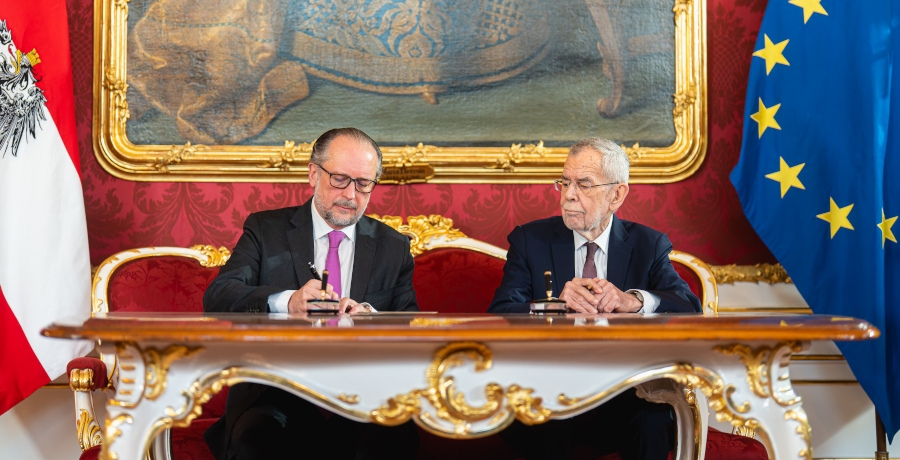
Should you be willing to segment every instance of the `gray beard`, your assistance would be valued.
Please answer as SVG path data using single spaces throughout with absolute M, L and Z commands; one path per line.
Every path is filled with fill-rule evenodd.
M 339 216 L 336 216 L 334 212 L 330 210 L 324 211 L 323 219 L 332 226 L 339 227 L 346 227 L 357 223 L 361 217 L 364 211 L 364 209 L 355 215 L 344 218 Z M 314 203 L 318 210 L 322 210 L 325 209 L 324 203 L 321 197 L 315 194 L 314 199 Z M 355 203 L 346 203 L 340 202 L 339 205 L 355 205 Z

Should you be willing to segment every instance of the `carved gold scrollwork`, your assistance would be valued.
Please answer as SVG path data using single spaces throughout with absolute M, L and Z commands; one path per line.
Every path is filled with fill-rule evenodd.
M 715 276 L 717 283 L 722 284 L 734 284 L 734 282 L 764 282 L 769 284 L 782 283 L 792 283 L 791 279 L 786 272 L 781 264 L 773 264 L 762 263 L 753 265 L 740 265 L 732 264 L 728 265 L 710 266 Z
M 420 411 L 420 398 L 427 397 L 425 390 L 415 390 L 407 394 L 388 399 L 387 403 L 371 413 L 372 420 L 379 424 L 389 426 L 394 426 L 404 423 Z
M 360 399 L 358 395 L 354 394 L 348 394 L 342 393 L 337 396 L 337 399 L 348 404 L 358 404 Z
M 120 414 L 111 419 L 107 419 L 105 423 L 105 434 L 103 442 L 104 446 L 99 456 L 100 460 L 118 460 L 118 454 L 112 450 L 114 442 L 123 432 L 118 428 L 125 423 L 131 424 L 134 420 L 130 414 Z
M 216 248 L 210 245 L 195 245 L 190 248 L 200 252 L 207 256 L 206 261 L 200 261 L 200 265 L 206 267 L 216 267 L 223 266 L 230 257 L 231 251 L 225 247 Z
M 746 367 L 746 377 L 752 391 L 761 398 L 766 398 L 770 396 L 781 406 L 789 406 L 800 402 L 800 397 L 793 392 L 787 374 L 775 377 L 775 366 L 781 366 L 783 361 L 790 360 L 790 353 L 802 351 L 798 342 L 780 342 L 774 347 L 761 346 L 755 349 L 743 344 L 736 344 L 725 346 L 716 346 L 713 350 L 730 355 L 738 355 L 741 361 Z M 776 382 L 783 382 L 783 387 L 778 389 L 774 388 Z
M 157 157 L 153 165 L 154 168 L 163 173 L 169 173 L 169 165 L 175 165 L 197 153 L 199 149 L 205 151 L 206 147 L 202 145 L 193 145 L 189 140 L 184 146 L 172 146 L 168 152 L 165 155 Z
M 168 370 L 172 362 L 191 355 L 201 351 L 204 347 L 190 347 L 183 345 L 170 345 L 161 352 L 154 348 L 148 348 L 142 352 L 146 366 L 146 387 L 144 395 L 148 400 L 154 400 L 165 390 L 167 382 L 166 379 Z
M 278 168 L 285 172 L 290 171 L 294 162 L 301 162 L 305 165 L 309 160 L 314 142 L 312 143 L 303 143 L 297 144 L 293 141 L 285 141 L 283 149 L 279 150 L 277 155 L 272 157 L 260 167 L 269 168 Z
M 633 146 L 629 147 L 622 145 L 621 146 L 628 156 L 630 160 L 638 160 L 643 158 L 649 155 L 653 150 L 653 149 L 645 147 L 641 147 L 639 143 L 635 143 Z
M 752 427 L 758 431 L 762 431 L 757 420 L 752 418 L 745 418 L 738 414 L 748 413 L 750 409 L 749 403 L 735 405 L 730 396 L 734 391 L 734 386 L 725 384 L 718 375 L 704 368 L 684 363 L 676 365 L 673 371 L 665 376 L 686 386 L 700 389 L 707 398 L 710 408 L 714 410 L 718 421 L 730 423 L 734 427 L 742 427 L 747 426 Z
M 672 112 L 675 116 L 675 120 L 680 123 L 681 119 L 681 115 L 686 110 L 694 106 L 694 102 L 697 96 L 693 89 L 681 92 L 675 95 L 675 108 L 672 109 Z
M 164 427 L 187 427 L 197 417 L 202 414 L 202 405 L 210 400 L 212 396 L 219 392 L 225 384 L 225 380 L 217 380 L 205 386 L 200 381 L 195 381 L 187 391 L 183 391 L 182 394 L 186 399 L 185 404 L 181 409 L 177 410 L 170 408 L 166 408 L 165 413 L 169 418 L 161 420 Z
M 756 436 L 755 428 L 745 426 L 733 427 L 732 433 L 735 434 L 746 437 L 753 438 Z
M 399 157 L 394 160 L 391 164 L 396 167 L 409 166 L 416 164 L 427 164 L 428 154 L 431 152 L 438 150 L 438 147 L 431 145 L 426 145 L 420 141 L 415 147 L 407 146 L 399 150 Z
M 76 422 L 76 427 L 77 437 L 81 450 L 84 451 L 90 448 L 101 444 L 102 440 L 101 435 L 100 428 L 95 419 L 85 409 L 81 409 L 79 418 Z
M 534 158 L 535 157 L 542 158 L 551 151 L 543 146 L 543 141 L 540 141 L 536 144 L 527 144 L 523 146 L 522 144 L 512 144 L 510 148 L 505 152 L 505 158 L 501 159 L 497 159 L 492 168 L 497 169 L 502 169 L 507 172 L 515 172 L 517 163 L 518 164 L 528 157 Z
M 673 12 L 674 12 L 678 15 L 687 13 L 690 7 L 693 0 L 676 0 L 675 5 L 673 8 Z
M 692 406 L 696 405 L 696 396 L 695 392 L 692 388 L 688 387 L 684 387 L 683 392 L 686 403 Z
M 104 75 L 103 86 L 110 94 L 113 117 L 113 122 L 118 126 L 120 130 L 124 131 L 126 122 L 130 117 L 130 113 L 128 103 L 126 98 L 128 86 L 124 80 L 117 77 L 118 73 L 117 69 L 112 67 L 107 67 Z
M 74 391 L 92 391 L 94 386 L 93 381 L 93 369 L 88 368 L 86 369 L 72 369 L 69 376 L 69 386 Z
M 459 229 L 453 228 L 453 220 L 437 214 L 433 214 L 428 216 L 422 215 L 407 217 L 408 224 L 404 225 L 401 217 L 393 216 L 387 216 L 371 215 L 369 216 L 388 225 L 410 238 L 410 250 L 413 257 L 417 256 L 425 251 L 425 245 L 434 237 L 442 236 L 449 240 L 467 237 Z
M 473 361 L 476 373 L 488 369 L 492 366 L 492 353 L 485 345 L 473 342 L 457 342 L 448 345 L 438 350 L 426 373 L 428 388 L 415 390 L 389 399 L 386 404 L 371 412 L 371 420 L 384 425 L 397 425 L 415 417 L 416 422 L 429 430 L 442 431 L 428 413 L 422 413 L 422 400 L 429 402 L 434 409 L 437 417 L 452 424 L 454 434 L 463 437 L 470 436 L 470 423 L 491 419 L 491 423 L 503 427 L 515 417 L 527 424 L 544 423 L 552 413 L 541 405 L 541 399 L 533 396 L 533 390 L 512 384 L 505 393 L 502 387 L 495 383 L 488 383 L 485 388 L 486 403 L 476 408 L 468 404 L 463 395 L 456 390 L 454 378 L 444 374 L 451 369 L 461 366 L 464 360 Z M 503 397 L 507 399 L 508 412 L 504 413 Z
M 813 457 L 813 449 L 811 443 L 811 428 L 805 411 L 801 408 L 796 408 L 785 412 L 785 420 L 791 420 L 798 421 L 799 425 L 796 429 L 796 433 L 800 434 L 807 446 L 807 447 L 799 452 L 799 456 L 807 460 L 811 460 Z
M 569 397 L 562 393 L 557 396 L 558 403 L 563 406 L 571 406 L 575 405 L 579 403 L 586 398 L 582 397 Z
M 543 423 L 549 420 L 552 412 L 542 406 L 542 398 L 532 396 L 533 389 L 521 387 L 518 385 L 512 384 L 506 394 L 510 406 L 516 414 L 516 418 L 526 425 L 531 425 Z

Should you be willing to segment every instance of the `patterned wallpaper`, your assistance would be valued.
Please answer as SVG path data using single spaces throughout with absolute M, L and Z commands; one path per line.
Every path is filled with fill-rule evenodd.
M 104 172 L 92 153 L 91 133 L 93 53 L 93 0 L 68 0 L 79 143 L 92 264 L 97 264 L 116 251 L 140 246 L 210 244 L 232 248 L 240 234 L 242 222 L 249 213 L 259 210 L 301 204 L 313 194 L 308 184 L 228 183 L 153 183 L 124 181 Z M 765 0 L 708 0 L 708 43 L 709 145 L 706 160 L 697 173 L 683 182 L 663 185 L 634 185 L 618 216 L 639 222 L 668 233 L 676 249 L 693 253 L 711 264 L 774 262 L 774 258 L 753 231 L 742 212 L 736 194 L 727 177 L 738 160 L 741 141 L 743 103 L 752 50 L 765 7 Z M 454 220 L 454 225 L 468 235 L 507 248 L 506 236 L 517 224 L 559 213 L 558 196 L 551 185 L 422 184 L 378 187 L 366 212 L 387 215 L 441 214 Z

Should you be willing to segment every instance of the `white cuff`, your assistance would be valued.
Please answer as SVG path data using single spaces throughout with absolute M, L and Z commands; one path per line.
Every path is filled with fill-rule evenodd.
M 270 313 L 288 313 L 288 306 L 290 298 L 296 290 L 287 290 L 269 296 L 267 301 Z
M 626 291 L 626 293 L 638 292 L 642 294 L 643 300 L 643 307 L 636 313 L 655 313 L 656 309 L 657 309 L 661 302 L 659 297 L 649 292 L 644 290 L 635 289 L 631 289 Z

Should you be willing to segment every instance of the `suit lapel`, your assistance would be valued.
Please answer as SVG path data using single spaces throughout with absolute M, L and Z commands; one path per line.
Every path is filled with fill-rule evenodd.
M 631 257 L 632 247 L 626 243 L 628 234 L 621 222 L 616 216 L 613 216 L 609 245 L 608 252 L 609 250 L 607 265 L 607 279 L 620 289 L 624 290 L 624 287 Z
M 295 274 L 300 287 L 313 278 L 307 264 L 314 261 L 314 244 L 311 211 L 312 200 L 308 200 L 304 205 L 300 206 L 298 210 L 291 219 L 294 228 L 287 231 L 287 238 L 294 267 Z M 322 267 L 317 267 L 321 270 Z
M 369 222 L 367 217 L 363 216 L 359 221 L 356 228 L 357 233 L 352 273 L 350 298 L 359 302 L 363 302 L 370 277 L 376 252 L 377 245 L 377 241 L 374 237 L 374 226 Z
M 567 228 L 561 218 L 556 228 L 554 237 L 551 243 L 551 250 L 553 277 L 553 288 L 554 296 L 558 297 L 564 285 L 575 277 L 574 244 L 574 240 L 573 231 Z M 536 292 L 544 290 L 535 290 Z

